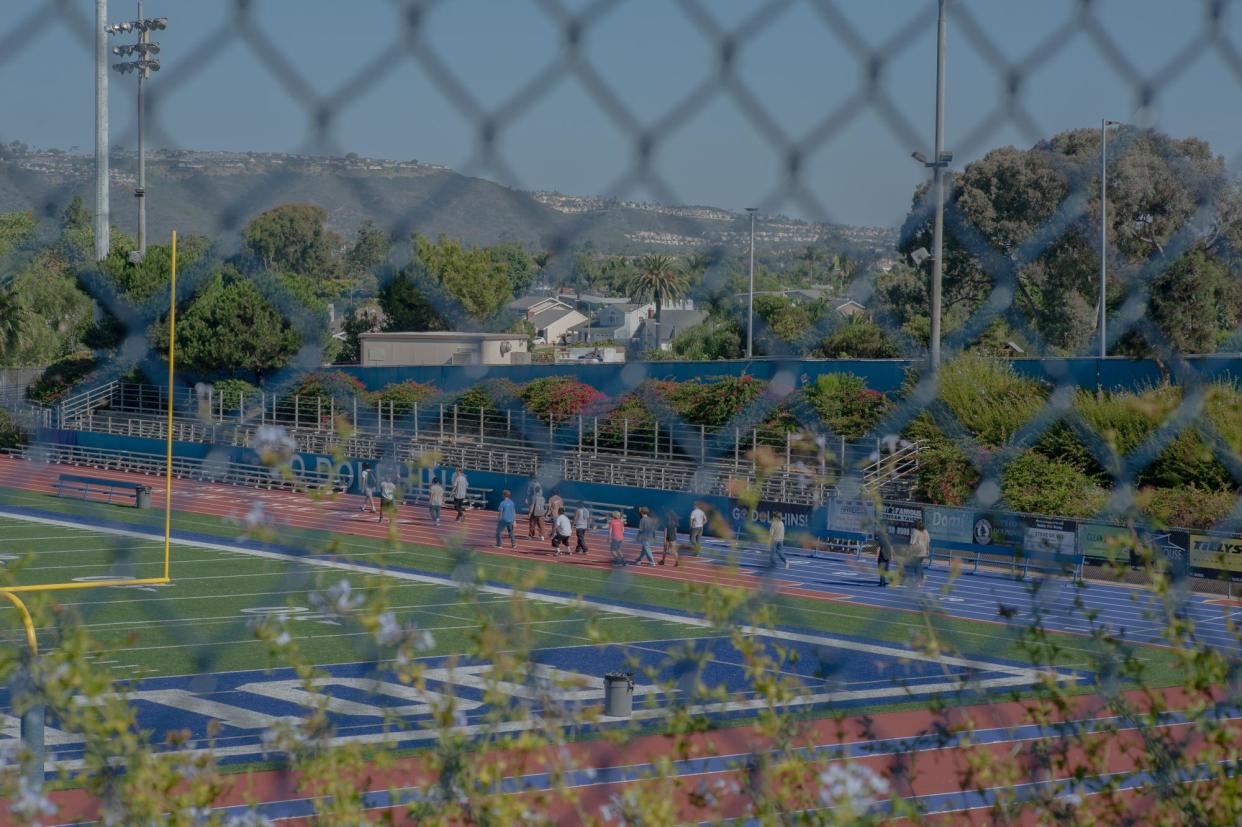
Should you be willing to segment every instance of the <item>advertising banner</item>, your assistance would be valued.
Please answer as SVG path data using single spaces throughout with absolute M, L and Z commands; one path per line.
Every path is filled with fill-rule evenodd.
M 828 514 L 828 531 L 860 533 L 871 533 L 875 527 L 875 502 L 871 500 L 844 499 L 834 497 L 830 499 Z
M 781 503 L 761 501 L 752 509 L 740 501 L 734 499 L 730 501 L 731 515 L 734 525 L 737 526 L 748 521 L 766 527 L 770 524 L 774 513 L 780 513 L 788 531 L 809 531 L 811 527 L 811 519 L 812 509 L 811 505 Z
M 895 544 L 908 544 L 910 535 L 917 521 L 925 520 L 923 506 L 907 504 L 886 503 L 882 505 L 880 519 L 890 541 Z
M 1026 518 L 1016 514 L 1005 512 L 975 512 L 970 542 L 983 546 L 993 546 L 1009 548 L 1019 548 L 1025 539 L 1027 529 Z
M 1237 573 L 1242 572 L 1242 538 L 1200 534 L 1189 535 L 1189 560 L 1192 568 L 1209 572 L 1224 572 Z
M 1022 541 L 1022 549 L 1027 552 L 1060 554 L 1073 557 L 1076 552 L 1077 530 L 1076 522 L 1072 520 L 1029 516 L 1025 518 L 1025 529 Z
M 972 542 L 973 512 L 959 509 L 928 506 L 924 511 L 924 517 L 927 529 L 933 540 L 966 543 Z
M 1187 576 L 1190 572 L 1190 534 L 1185 531 L 1170 531 L 1168 532 L 1153 532 L 1148 536 L 1144 537 L 1144 542 L 1150 542 L 1154 549 L 1164 560 L 1168 567 L 1170 572 L 1175 578 Z
M 1078 524 L 1078 538 L 1079 548 L 1084 557 L 1091 562 L 1128 566 L 1133 564 L 1132 553 L 1136 538 L 1130 527 L 1086 522 Z

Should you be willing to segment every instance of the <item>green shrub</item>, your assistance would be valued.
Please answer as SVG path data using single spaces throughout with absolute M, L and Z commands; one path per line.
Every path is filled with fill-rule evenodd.
M 919 452 L 919 465 L 914 496 L 920 501 L 952 506 L 963 505 L 969 498 L 980 479 L 979 472 L 962 450 L 951 444 L 942 441 L 931 445 Z
M 1197 528 L 1207 528 L 1229 515 L 1236 501 L 1236 497 L 1232 492 L 1203 490 L 1195 487 L 1173 488 L 1144 488 L 1138 493 L 1137 502 L 1141 511 L 1156 524 L 1168 527 Z
M 1221 436 L 1234 452 L 1242 454 L 1242 391 L 1233 383 L 1217 382 L 1210 387 L 1206 396 L 1204 408 L 1204 418 Z
M 98 360 L 93 356 L 80 354 L 59 361 L 49 366 L 37 380 L 28 387 L 26 394 L 31 401 L 43 405 L 53 405 L 70 395 L 74 388 L 89 376 L 98 365 Z
M 1194 488 L 1211 491 L 1229 491 L 1237 486 L 1228 470 L 1220 461 L 1211 447 L 1189 426 L 1148 465 L 1137 476 L 1138 484 L 1161 488 Z
M 389 384 L 379 391 L 369 395 L 368 402 L 373 405 L 377 401 L 383 402 L 383 409 L 386 414 L 391 410 L 392 415 L 400 417 L 407 415 L 413 412 L 415 405 L 422 404 L 438 395 L 437 389 L 432 386 L 412 381 Z
M 230 378 L 212 382 L 213 396 L 217 399 L 223 399 L 226 408 L 237 408 L 239 401 L 244 402 L 247 407 L 258 403 L 262 396 L 260 389 L 254 385 L 244 380 L 236 378 Z
M 884 394 L 867 388 L 863 379 L 849 373 L 832 373 L 819 376 L 814 384 L 800 393 L 834 434 L 851 439 L 856 439 L 872 431 L 892 408 L 892 403 Z
M 682 421 L 695 426 L 705 426 L 711 431 L 733 421 L 737 415 L 747 409 L 766 392 L 767 382 L 748 375 L 720 377 L 708 382 L 654 383 L 672 410 Z
M 542 377 L 527 383 L 518 390 L 518 395 L 526 409 L 534 413 L 544 422 L 560 423 L 578 415 L 586 415 L 596 408 L 606 399 L 605 395 L 591 386 L 566 376 Z
M 510 381 L 502 379 L 489 379 L 468 388 L 458 393 L 445 403 L 447 407 L 455 404 L 462 411 L 476 411 L 480 409 L 490 412 L 521 407 L 517 389 Z
M 1161 422 L 1173 413 L 1181 400 L 1181 390 L 1165 384 L 1139 393 L 1105 394 L 1100 395 L 1087 391 L 1078 391 L 1073 406 L 1090 427 L 1120 456 L 1127 455 L 1144 443 Z
M 958 421 L 984 446 L 1001 447 L 1044 406 L 1048 391 L 1040 382 L 1017 375 L 1010 363 L 966 353 L 943 365 L 940 378 L 940 397 Z
M 6 450 L 15 448 L 25 444 L 28 440 L 28 435 L 12 419 L 7 412 L 0 410 L 0 450 Z
M 354 376 L 340 371 L 316 371 L 303 376 L 284 394 L 289 396 L 296 395 L 306 398 L 319 397 L 335 399 L 338 407 L 344 408 L 352 404 L 355 397 L 367 399 L 367 391 L 364 384 Z
M 1004 502 L 1014 511 L 1074 517 L 1090 516 L 1100 512 L 1108 498 L 1107 492 L 1095 484 L 1094 480 L 1078 468 L 1062 460 L 1049 458 L 1035 450 L 1028 450 L 1006 464 L 1002 472 L 1002 491 Z

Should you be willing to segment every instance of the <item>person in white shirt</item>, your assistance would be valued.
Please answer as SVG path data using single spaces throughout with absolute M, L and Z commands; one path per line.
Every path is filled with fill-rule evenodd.
M 554 524 L 555 528 L 553 540 L 553 544 L 556 551 L 556 555 L 560 556 L 562 549 L 566 549 L 565 553 L 568 554 L 568 547 L 570 538 L 573 534 L 573 526 L 570 517 L 561 509 L 557 515 Z
M 588 554 L 588 549 L 586 541 L 586 536 L 590 527 L 591 513 L 588 507 L 583 503 L 576 509 L 573 522 L 576 538 L 574 553 Z
M 444 503 L 444 487 L 438 479 L 433 479 L 430 485 L 428 493 L 428 504 L 430 516 L 434 525 L 438 526 L 440 522 L 441 510 Z
M 396 487 L 391 479 L 385 478 L 380 484 L 381 506 L 379 518 L 379 522 L 383 522 L 385 512 L 389 515 L 390 524 L 395 523 L 395 518 L 397 506 L 396 495 Z
M 787 570 L 791 566 L 783 551 L 785 536 L 785 525 L 780 514 L 776 514 L 771 521 L 769 529 L 770 543 L 770 556 L 769 563 L 770 567 L 775 567 L 778 558 Z
M 460 522 L 465 520 L 465 505 L 467 500 L 469 483 L 467 477 L 459 466 L 455 471 L 451 481 L 451 490 L 453 501 L 457 514 L 456 521 Z
M 926 584 L 926 570 L 930 553 L 930 536 L 922 520 L 918 520 L 910 533 L 911 563 L 914 569 L 912 574 L 917 577 L 920 585 Z
M 694 554 L 698 555 L 701 551 L 701 541 L 707 520 L 706 514 L 702 508 L 702 503 L 696 502 L 689 516 L 690 538 L 690 543 Z
M 364 497 L 364 502 L 359 511 L 369 511 L 374 514 L 377 510 L 374 498 L 375 484 L 375 477 L 373 472 L 369 463 L 363 465 L 360 475 L 359 482 L 360 490 Z

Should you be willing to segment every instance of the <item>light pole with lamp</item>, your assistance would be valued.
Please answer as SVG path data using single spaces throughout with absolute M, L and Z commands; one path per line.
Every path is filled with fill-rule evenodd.
M 137 105 L 138 131 L 138 180 L 134 195 L 138 200 L 138 250 L 130 252 L 130 261 L 136 264 L 144 260 L 146 249 L 145 169 L 144 84 L 151 72 L 160 70 L 160 61 L 152 56 L 160 53 L 160 44 L 150 41 L 150 31 L 166 29 L 167 18 L 146 19 L 143 15 L 143 0 L 137 0 L 138 20 L 107 26 L 106 30 L 110 35 L 136 31 L 140 33 L 139 43 L 114 47 L 111 52 L 119 56 L 136 56 L 137 59 L 114 64 L 113 68 L 122 74 L 137 72 L 138 78 Z
M 755 223 L 757 208 L 747 208 L 750 218 L 749 268 L 748 312 L 746 358 L 750 359 L 753 355 L 753 309 L 754 287 L 754 257 Z
M 1106 329 L 1106 289 L 1107 267 L 1107 221 L 1106 204 L 1107 182 L 1107 127 L 1112 126 L 1125 126 L 1120 121 L 1101 119 L 1101 165 L 1100 169 L 1101 179 L 1100 190 L 1101 204 L 1100 227 L 1100 272 L 1098 294 L 1099 359 L 1105 359 L 1107 354 Z
M 944 188 L 943 179 L 944 168 L 952 161 L 953 153 L 943 149 L 945 89 L 945 66 L 947 7 L 948 0 L 938 0 L 936 92 L 935 105 L 934 158 L 930 161 L 920 152 L 913 152 L 912 157 L 926 168 L 933 169 L 934 227 L 933 231 L 932 270 L 930 297 L 931 327 L 930 331 L 929 358 L 931 370 L 935 373 L 940 367 L 941 304 L 943 261 Z M 916 265 L 929 256 L 923 251 L 924 255 L 916 261 Z

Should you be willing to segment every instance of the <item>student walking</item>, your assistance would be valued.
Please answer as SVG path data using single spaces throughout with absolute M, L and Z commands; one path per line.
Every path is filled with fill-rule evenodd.
M 541 488 L 531 496 L 527 515 L 528 519 L 528 538 L 537 538 L 541 541 L 545 540 L 543 524 L 544 516 L 547 510 L 547 505 Z
M 366 462 L 363 466 L 360 474 L 359 483 L 360 490 L 364 497 L 364 502 L 359 511 L 368 511 L 375 514 L 377 510 L 374 498 L 375 486 L 375 476 L 370 464 Z
M 622 550 L 624 539 L 625 525 L 620 512 L 614 511 L 608 523 L 609 549 L 613 564 L 619 566 L 624 566 L 628 564 L 624 557 Z
M 576 541 L 574 553 L 588 554 L 588 549 L 586 539 L 587 533 L 590 527 L 591 513 L 588 507 L 583 503 L 578 506 L 575 512 L 573 520 L 573 524 L 576 537 Z
M 912 573 L 918 580 L 920 586 L 926 583 L 926 568 L 929 561 L 930 551 L 930 535 L 926 530 L 922 520 L 918 520 L 910 534 L 911 557 Z
M 882 540 L 876 541 L 877 552 L 876 556 L 879 578 L 878 587 L 887 587 L 888 583 L 888 577 L 891 565 L 891 549 L 889 545 Z
M 570 518 L 563 509 L 559 509 L 554 523 L 553 547 L 557 556 L 570 553 L 568 549 L 570 540 L 573 535 L 573 526 Z
M 659 527 L 656 519 L 645 506 L 639 509 L 640 519 L 638 529 L 638 539 L 640 543 L 640 552 L 634 563 L 640 566 L 645 558 L 648 562 L 648 565 L 652 567 L 656 565 L 652 552 L 652 548 Z
M 469 482 L 461 467 L 457 467 L 451 481 L 451 490 L 454 506 L 457 514 L 455 522 L 460 522 L 465 520 L 465 506 L 468 495 L 468 490 Z
M 670 553 L 674 556 L 674 567 L 679 567 L 678 532 L 679 517 L 674 510 L 670 509 L 665 512 L 664 522 L 665 534 L 662 558 L 658 564 L 664 565 Z
M 495 541 L 496 547 L 501 547 L 502 535 L 507 532 L 511 549 L 516 547 L 514 527 L 516 519 L 516 506 L 511 498 L 509 490 L 502 490 L 502 498 L 497 508 L 498 514 L 498 520 L 496 528 Z
M 536 475 L 533 473 L 528 482 L 524 499 L 523 506 L 528 509 L 532 506 L 535 499 L 537 496 L 541 501 L 545 500 L 544 496 L 543 487 Z
M 443 484 L 437 479 L 433 479 L 428 490 L 428 505 L 430 518 L 435 526 L 440 525 L 441 516 L 441 512 L 444 502 L 445 492 Z
M 696 556 L 701 553 L 701 542 L 707 519 L 706 513 L 703 510 L 701 502 L 696 502 L 689 518 L 690 536 L 690 544 L 693 552 Z
M 388 513 L 390 524 L 395 524 L 395 520 L 397 508 L 396 493 L 396 487 L 393 481 L 389 478 L 385 478 L 380 484 L 379 488 L 381 497 L 381 508 L 378 520 L 381 524 L 383 522 L 385 513 Z
M 770 524 L 769 532 L 770 548 L 769 567 L 775 568 L 778 558 L 787 570 L 791 565 L 784 553 L 785 525 L 780 514 L 775 514 Z

